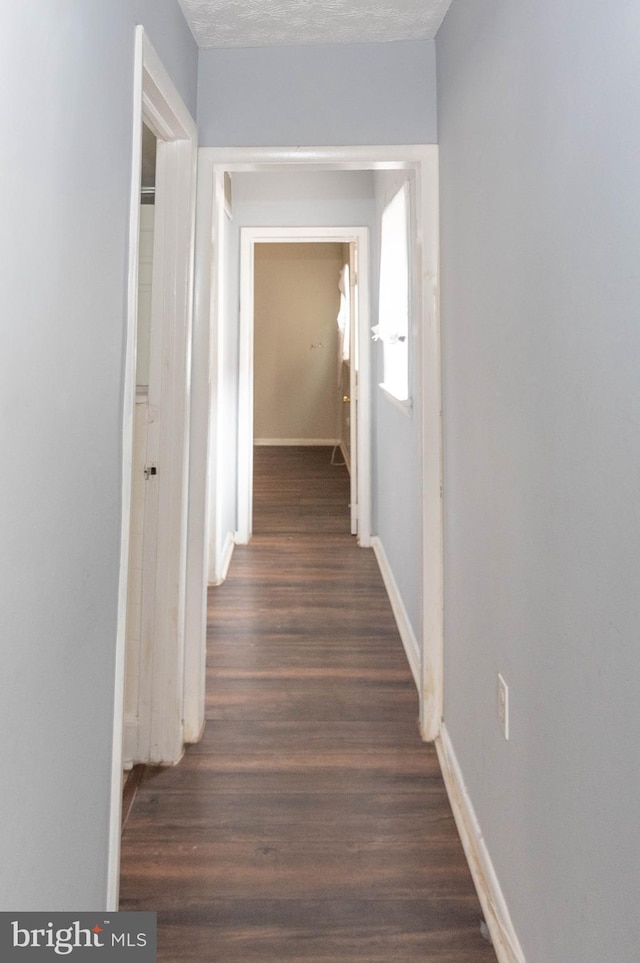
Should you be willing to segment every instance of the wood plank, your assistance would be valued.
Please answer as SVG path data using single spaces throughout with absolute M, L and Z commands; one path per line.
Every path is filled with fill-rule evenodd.
M 143 837 L 128 845 L 123 862 L 129 886 L 136 890 L 143 889 L 155 908 L 205 905 L 216 899 L 260 899 L 266 897 L 287 901 L 293 899 L 321 899 L 390 900 L 427 898 L 444 900 L 469 895 L 469 874 L 465 861 L 456 859 L 460 844 L 454 834 L 435 832 L 426 840 L 388 838 L 352 841 L 330 835 L 322 839 L 254 838 L 196 839 L 192 837 L 156 840 L 152 845 Z
M 276 960 L 280 963 L 403 963 L 413 961 L 445 963 L 475 963 L 496 959 L 478 935 L 476 914 L 467 901 L 451 901 L 444 905 L 438 900 L 368 901 L 329 901 L 290 900 L 284 908 L 280 901 L 217 900 L 211 906 L 164 911 L 159 924 L 160 960 L 190 963 L 271 963 Z M 183 939 L 185 926 L 191 934 L 190 940 Z M 479 954 L 479 940 L 485 955 Z

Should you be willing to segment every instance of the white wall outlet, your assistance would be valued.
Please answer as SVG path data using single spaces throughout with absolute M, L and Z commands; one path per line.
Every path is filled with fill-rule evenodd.
M 498 716 L 501 728 L 505 739 L 509 740 L 509 688 L 502 675 L 498 673 L 497 703 L 498 707 Z

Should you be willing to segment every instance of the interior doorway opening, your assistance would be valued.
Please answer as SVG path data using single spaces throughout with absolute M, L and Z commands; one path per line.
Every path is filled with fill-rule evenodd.
M 256 423 L 278 425 L 285 442 L 303 444 L 308 441 L 342 448 L 350 467 L 350 529 L 363 547 L 371 545 L 370 468 L 370 412 L 368 404 L 358 404 L 358 398 L 369 398 L 369 245 L 368 230 L 363 227 L 243 228 L 241 234 L 240 303 L 240 349 L 238 459 L 238 528 L 235 542 L 246 545 L 252 534 L 253 506 L 253 448 L 256 440 L 268 443 L 279 440 L 271 436 L 256 437 Z M 301 245 L 330 245 L 341 250 L 335 288 L 335 317 L 328 311 L 319 327 L 300 325 L 295 331 L 295 346 L 282 344 L 294 330 L 291 324 L 283 324 L 278 344 L 272 341 L 273 328 L 256 308 L 256 279 L 271 288 L 274 264 L 281 267 L 287 257 L 275 256 L 271 270 L 264 264 L 272 245 L 281 245 L 284 255 Z M 269 357 L 272 370 L 277 370 L 284 355 L 290 356 L 283 366 L 302 364 L 308 380 L 315 380 L 329 402 L 329 411 L 316 411 L 303 429 L 299 411 L 292 410 L 296 377 L 295 369 L 276 378 L 276 398 L 267 386 L 269 379 L 260 377 L 256 386 L 256 347 L 261 356 Z M 341 299 L 340 278 L 344 287 L 345 273 L 349 280 L 344 297 L 348 305 L 349 325 L 341 334 L 339 323 L 340 313 L 344 324 L 345 306 Z M 260 402 L 269 398 L 268 422 L 262 422 L 263 411 L 256 419 L 256 389 Z M 313 431 L 329 432 L 333 434 L 313 437 Z M 332 399 L 329 390 L 332 383 L 335 389 Z M 304 430 L 308 438 L 294 434 Z M 313 422 L 318 414 L 324 420 Z
M 349 352 L 343 355 L 343 345 L 340 336 L 340 279 L 349 256 L 345 245 L 329 242 L 313 244 L 255 244 L 254 292 L 254 445 L 302 446 L 307 445 L 339 445 L 343 443 L 341 410 L 342 364 L 349 361 Z
M 201 148 L 198 166 L 197 279 L 194 330 L 193 396 L 200 399 L 196 413 L 193 451 L 201 454 L 189 505 L 195 519 L 205 519 L 207 568 L 210 585 L 224 581 L 233 549 L 238 490 L 235 458 L 239 405 L 235 378 L 245 378 L 243 365 L 227 350 L 232 337 L 235 346 L 236 290 L 228 285 L 235 269 L 235 252 L 229 243 L 234 229 L 227 213 L 230 201 L 224 183 L 237 174 L 278 174 L 293 178 L 312 172 L 415 171 L 415 227 L 413 245 L 416 269 L 415 312 L 415 375 L 422 389 L 413 409 L 419 431 L 415 451 L 420 469 L 421 541 L 419 636 L 416 641 L 415 677 L 420 699 L 420 729 L 426 741 L 438 737 L 443 711 L 443 500 L 439 293 L 438 150 L 436 145 L 362 146 Z M 286 212 L 288 222 L 298 223 L 299 212 L 289 205 Z M 375 420 L 375 452 L 385 444 Z M 370 390 L 362 409 L 371 404 Z M 255 218 L 253 224 L 264 224 L 266 220 Z M 361 318 L 360 331 L 367 325 Z
M 324 533 L 328 530 L 357 533 L 350 516 L 351 497 L 349 488 L 351 403 L 350 369 L 352 361 L 358 366 L 351 344 L 350 244 L 319 241 L 306 243 L 256 244 L 254 281 L 254 444 L 252 533 L 284 531 Z M 329 522 L 322 510 L 330 498 L 337 510 Z

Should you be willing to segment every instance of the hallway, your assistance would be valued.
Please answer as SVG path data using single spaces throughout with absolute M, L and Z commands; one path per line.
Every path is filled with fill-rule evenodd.
M 331 465 L 331 448 L 258 448 L 255 461 L 254 536 L 249 546 L 237 546 L 226 583 L 210 591 L 207 724 L 203 742 L 189 748 L 177 768 L 146 771 L 123 835 L 121 909 L 158 911 L 160 961 L 167 963 L 363 963 L 490 963 L 496 956 L 480 934 L 481 913 L 449 807 L 434 748 L 420 742 L 417 696 L 373 552 L 359 548 L 349 534 L 348 477 L 345 468 Z

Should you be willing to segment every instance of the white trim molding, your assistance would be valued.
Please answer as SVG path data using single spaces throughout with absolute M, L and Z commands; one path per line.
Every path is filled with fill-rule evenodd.
M 499 963 L 526 963 L 525 957 L 516 934 L 504 896 L 484 839 L 480 825 L 462 775 L 461 769 L 445 724 L 443 723 L 435 744 L 441 769 L 455 820 L 497 958 Z
M 247 172 L 270 170 L 288 171 L 301 168 L 307 171 L 389 170 L 412 169 L 424 162 L 432 154 L 437 155 L 437 145 L 414 145 L 405 145 L 277 147 L 239 147 L 201 148 L 201 157 L 230 171 Z
M 419 330 L 419 362 L 421 373 L 422 511 L 422 626 L 420 708 L 420 729 L 423 739 L 431 742 L 438 736 L 443 717 L 444 697 L 444 609 L 443 498 L 441 335 L 439 300 L 439 181 L 438 152 L 437 147 L 423 150 L 422 160 L 416 178 L 416 208 L 419 262 L 421 269 L 417 282 L 417 293 L 421 311 Z

